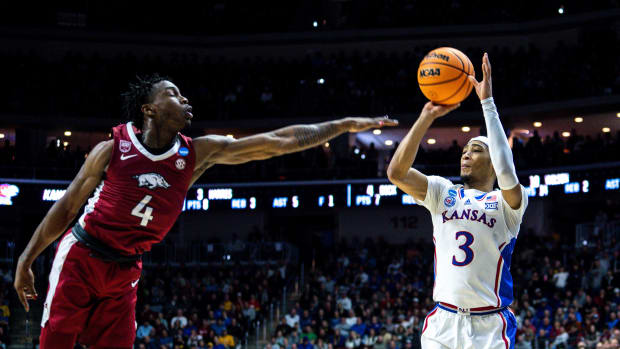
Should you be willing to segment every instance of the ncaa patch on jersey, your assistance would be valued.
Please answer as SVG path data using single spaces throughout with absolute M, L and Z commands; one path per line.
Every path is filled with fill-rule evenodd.
M 175 165 L 178 170 L 182 170 L 184 169 L 186 165 L 186 161 L 184 159 L 180 158 L 175 161 Z
M 451 207 L 455 205 L 456 201 L 455 197 L 451 196 L 449 196 L 444 199 L 444 205 L 447 207 Z
M 498 210 L 498 202 L 489 202 L 485 203 L 485 209 L 490 210 Z
M 120 140 L 119 147 L 119 149 L 122 153 L 126 153 L 130 151 L 132 143 L 129 141 L 124 140 Z
M 189 153 L 189 149 L 185 147 L 181 147 L 178 152 L 179 155 L 182 156 L 187 156 Z

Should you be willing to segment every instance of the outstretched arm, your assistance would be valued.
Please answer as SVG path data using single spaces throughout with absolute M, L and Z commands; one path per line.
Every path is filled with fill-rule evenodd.
M 405 192 L 420 201 L 424 201 L 427 191 L 428 181 L 425 175 L 412 167 L 414 161 L 422 139 L 434 120 L 444 115 L 457 108 L 460 104 L 447 106 L 437 105 L 431 102 L 427 102 L 417 120 L 406 136 L 404 137 L 390 162 L 387 173 L 389 180 Z
M 492 95 L 492 89 L 491 66 L 487 52 L 483 57 L 482 72 L 483 70 L 483 79 L 480 83 L 471 74 L 469 78 L 475 88 L 481 102 L 487 130 L 487 136 L 489 139 L 489 151 L 492 164 L 496 173 L 499 186 L 502 191 L 502 196 L 511 208 L 516 209 L 521 206 L 522 194 L 515 168 L 512 153 L 498 114 Z
M 211 135 L 193 139 L 197 157 L 195 174 L 199 174 L 214 164 L 238 164 L 256 160 L 262 160 L 277 156 L 300 151 L 322 144 L 331 139 L 346 132 L 358 132 L 374 128 L 380 128 L 386 126 L 396 126 L 399 122 L 385 117 L 378 118 L 348 118 L 316 124 L 306 125 L 295 125 L 286 127 L 273 131 L 242 138 L 238 140 L 220 136 Z
M 37 295 L 34 285 L 34 276 L 31 269 L 31 265 L 40 254 L 44 250 L 60 236 L 77 215 L 79 210 L 92 192 L 99 184 L 111 157 L 113 146 L 113 140 L 100 142 L 90 153 L 77 175 L 67 189 L 64 196 L 55 202 L 35 231 L 31 239 L 19 258 L 17 265 L 14 286 L 21 302 L 27 311 L 29 310 L 28 299 L 35 299 Z

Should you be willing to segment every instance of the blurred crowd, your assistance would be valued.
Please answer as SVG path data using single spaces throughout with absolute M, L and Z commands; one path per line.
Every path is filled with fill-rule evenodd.
M 299 300 L 273 331 L 271 338 L 265 349 L 289 349 L 374 348 L 385 349 L 420 348 L 419 338 L 426 314 L 432 310 L 433 266 L 432 245 L 422 242 L 408 244 L 404 246 L 390 246 L 381 242 L 365 241 L 340 246 L 336 252 L 327 252 L 316 260 L 316 267 L 310 274 Z M 620 245 L 616 240 L 609 246 L 604 246 L 601 241 L 593 241 L 593 247 L 576 251 L 570 246 L 562 245 L 559 237 L 541 238 L 530 232 L 522 232 L 513 255 L 512 267 L 515 289 L 515 300 L 511 307 L 517 318 L 518 327 L 516 348 L 617 348 L 620 337 Z
M 32 52 L 0 52 L 0 64 L 11 67 L 4 76 L 5 83 L 12 87 L 0 96 L 4 114 L 12 115 L 30 115 L 109 119 L 120 120 L 120 95 L 136 75 L 157 72 L 171 77 L 193 106 L 196 120 L 234 120 L 286 118 L 294 122 L 294 117 L 340 117 L 350 115 L 377 115 L 405 113 L 418 113 L 425 100 L 419 89 L 416 76 L 419 63 L 425 54 L 436 47 L 417 46 L 403 52 L 343 52 L 326 55 L 320 51 L 309 53 L 303 58 L 280 57 L 276 58 L 248 57 L 237 60 L 183 53 L 172 50 L 168 54 L 138 56 L 130 52 L 107 58 L 99 53 L 68 52 L 64 57 L 57 59 Z M 619 45 L 601 45 L 602 42 L 618 43 L 617 32 L 609 25 L 602 25 L 580 32 L 577 42 L 566 43 L 561 40 L 541 47 L 533 44 L 496 47 L 460 47 L 470 58 L 479 72 L 482 53 L 488 51 L 493 64 L 494 96 L 499 106 L 506 107 L 620 93 L 620 76 Z M 462 105 L 461 110 L 479 110 L 479 102 L 472 96 Z
M 303 180 L 364 178 L 385 178 L 385 172 L 398 143 L 389 151 L 379 151 L 373 144 L 369 147 L 358 145 L 343 151 L 339 148 L 319 146 L 308 150 L 263 161 L 257 161 L 235 166 L 216 166 L 206 171 L 200 182 Z M 513 152 L 516 168 L 522 170 L 618 161 L 620 152 L 620 131 L 604 133 L 600 133 L 593 137 L 589 135 L 582 135 L 572 129 L 570 137 L 562 137 L 558 132 L 542 137 L 535 131 L 526 138 L 513 137 Z M 69 145 L 65 147 L 59 142 L 51 142 L 38 159 L 16 159 L 15 147 L 7 140 L 0 148 L 0 163 L 4 164 L 0 172 L 0 177 L 29 177 L 51 179 L 71 179 L 82 164 L 89 149 L 73 148 Z M 421 146 L 414 165 L 428 173 L 447 176 L 458 176 L 458 165 L 463 145 L 454 141 L 451 146 L 445 149 L 434 149 L 430 146 Z
M 83 27 L 91 30 L 114 31 L 166 32 L 189 34 L 222 34 L 345 29 L 357 29 L 470 24 L 505 23 L 545 19 L 588 12 L 618 8 L 617 0 L 601 0 L 590 2 L 574 0 L 557 0 L 543 1 L 525 0 L 507 3 L 497 7 L 497 2 L 486 0 L 465 1 L 461 0 L 442 0 L 431 2 L 413 0 L 301 1 L 270 0 L 261 2 L 209 0 L 201 2 L 189 3 L 184 7 L 167 9 L 165 19 L 159 9 L 146 6 L 144 2 L 109 2 L 105 4 L 74 2 L 59 4 L 52 2 L 43 4 L 35 11 L 27 11 L 27 5 L 19 3 L 11 4 L 8 10 L 15 15 L 6 17 L 5 22 L 46 28 L 53 27 Z M 165 28 L 152 25 L 152 17 L 166 22 Z
M 290 301 L 284 312 L 274 314 L 273 309 L 281 309 L 284 287 L 291 279 L 292 265 L 216 267 L 209 268 L 173 267 L 146 268 L 140 282 L 137 312 L 137 331 L 136 348 L 205 348 L 232 349 L 259 340 L 264 349 L 413 349 L 420 348 L 420 337 L 425 317 L 435 304 L 432 300 L 433 278 L 433 248 L 431 243 L 421 240 L 391 246 L 382 239 L 361 241 L 354 239 L 349 242 L 343 240 L 335 247 L 317 249 L 314 259 L 298 290 L 290 286 L 285 297 Z M 529 230 L 521 232 L 512 260 L 515 298 L 511 308 L 515 314 L 518 326 L 516 348 L 525 349 L 618 348 L 620 334 L 620 243 L 615 240 L 604 244 L 602 239 L 592 238 L 589 245 L 577 250 L 557 233 L 542 238 Z M 262 326 L 258 338 L 256 329 L 262 322 Z
M 289 266 L 285 264 L 277 265 L 198 268 L 182 267 L 177 268 L 165 267 L 145 268 L 141 277 L 140 282 L 136 314 L 137 328 L 136 348 L 156 349 L 165 348 L 210 348 L 225 349 L 235 348 L 246 341 L 248 333 L 252 334 L 257 324 L 269 313 L 271 305 L 282 299 L 282 292 L 290 278 Z
M 11 314 L 10 305 L 10 293 L 13 288 L 13 276 L 10 267 L 3 266 L 0 270 L 0 349 L 6 349 L 10 343 L 9 330 L 9 326 Z

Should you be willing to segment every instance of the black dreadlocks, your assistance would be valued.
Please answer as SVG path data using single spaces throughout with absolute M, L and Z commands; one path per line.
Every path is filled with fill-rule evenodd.
M 155 72 L 154 74 L 145 76 L 144 77 L 136 76 L 137 81 L 129 84 L 129 90 L 121 94 L 123 113 L 128 120 L 133 122 L 136 128 L 142 129 L 143 125 L 143 114 L 141 110 L 142 105 L 148 103 L 152 102 L 152 94 L 154 85 L 164 80 L 170 81 L 169 78 L 161 76 Z

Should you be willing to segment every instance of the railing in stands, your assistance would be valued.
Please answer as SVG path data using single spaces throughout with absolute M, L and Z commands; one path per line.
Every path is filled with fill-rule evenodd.
M 612 243 L 620 241 L 620 221 L 612 221 L 608 222 L 603 221 L 599 222 L 593 222 L 578 224 L 576 226 L 576 231 L 575 246 L 577 249 L 582 248 L 586 248 L 593 245 L 595 247 L 597 242 L 600 241 L 604 247 L 611 247 Z

